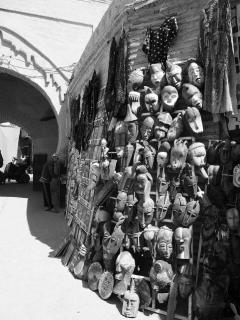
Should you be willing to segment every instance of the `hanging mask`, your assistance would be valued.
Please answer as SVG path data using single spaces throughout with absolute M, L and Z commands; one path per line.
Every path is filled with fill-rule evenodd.
M 187 299 L 191 293 L 194 285 L 193 281 L 193 277 L 192 264 L 188 263 L 189 264 L 183 264 L 185 265 L 181 266 L 180 274 L 178 278 L 178 288 L 179 294 L 182 299 Z
M 188 66 L 187 72 L 188 78 L 189 83 L 199 88 L 200 88 L 203 86 L 204 82 L 204 75 L 203 68 L 196 62 L 192 61 Z
M 89 191 L 95 188 L 99 180 L 100 176 L 100 166 L 98 162 L 94 162 L 90 164 L 90 173 L 89 177 L 90 181 L 88 187 L 87 185 L 87 190 Z
M 160 259 L 169 260 L 172 254 L 173 250 L 172 240 L 173 236 L 173 231 L 169 228 L 166 226 L 162 226 L 159 230 L 156 235 L 156 243 L 155 247 L 157 258 Z
M 200 205 L 198 200 L 194 200 L 187 202 L 185 197 L 181 196 L 183 195 L 178 194 L 175 199 L 172 210 L 173 212 L 173 220 L 175 225 L 179 226 L 188 227 L 194 223 L 198 217 L 199 215 L 200 209 Z
M 126 123 L 123 121 L 119 121 L 116 123 L 115 130 L 115 148 L 117 155 L 118 158 L 122 158 L 123 156 L 124 148 L 126 144 L 127 136 L 127 130 Z
M 169 194 L 168 190 L 167 192 L 166 190 L 164 194 L 160 194 L 158 200 L 157 200 L 156 217 L 157 221 L 162 221 L 164 219 L 171 204 Z
M 132 112 L 129 105 L 128 104 L 127 110 L 127 114 L 124 120 L 124 121 L 126 125 L 126 133 L 127 137 L 126 140 L 131 143 L 135 142 L 137 138 L 138 134 L 138 123 L 137 118 Z
M 240 225 L 239 216 L 239 212 L 237 208 L 231 208 L 226 211 L 226 218 L 228 226 L 230 230 L 238 230 Z
M 149 198 L 144 201 L 142 198 L 137 204 L 137 214 L 140 227 L 143 229 L 149 225 L 152 221 L 154 212 L 154 206 L 155 208 L 154 201 L 150 198 Z
M 159 168 L 165 168 L 169 161 L 169 152 L 171 148 L 170 144 L 169 143 L 165 141 L 166 142 L 162 142 L 157 154 L 157 163 Z
M 175 87 L 168 85 L 169 86 L 165 86 L 161 91 L 161 98 L 162 102 L 163 110 L 171 113 L 174 109 L 174 107 L 177 101 L 179 96 L 178 93 L 177 89 Z
M 186 83 L 182 85 L 182 96 L 186 103 L 186 104 L 196 108 L 201 109 L 202 107 L 202 101 L 203 97 L 201 92 L 200 92 L 198 88 L 191 84 L 187 83 Z
M 140 107 L 140 93 L 136 91 L 130 91 L 128 97 L 129 103 L 131 110 L 134 115 L 137 115 L 138 111 Z
M 186 165 L 181 176 L 181 185 L 183 189 L 183 192 L 189 196 L 187 197 L 194 198 L 197 196 L 198 188 L 198 179 L 192 166 L 188 164 L 186 164 Z
M 173 64 L 167 61 L 166 77 L 168 84 L 174 87 L 178 90 L 181 88 L 182 84 L 182 69 L 180 66 L 176 65 Z
M 206 151 L 204 143 L 196 142 L 190 145 L 188 151 L 188 160 L 191 165 L 198 167 L 202 167 L 206 165 Z
M 152 177 L 147 171 L 146 167 L 144 165 L 146 171 L 144 172 L 137 173 L 134 184 L 134 189 L 137 198 L 143 198 L 148 199 L 150 195 L 151 188 L 152 182 L 153 182 Z
M 179 138 L 183 131 L 184 126 L 183 123 L 183 112 L 180 112 L 173 120 L 171 124 L 167 133 L 167 139 L 169 142 L 173 142 L 174 140 Z
M 189 134 L 190 135 L 197 136 L 202 133 L 203 133 L 203 128 L 202 119 L 200 113 L 198 109 L 194 107 L 188 107 L 184 114 L 183 121 L 184 121 L 184 125 Z
M 154 119 L 153 118 L 149 116 L 150 117 L 146 117 L 143 121 L 140 127 L 140 133 L 143 140 L 148 141 L 151 136 L 153 132 L 154 123 Z
M 177 171 L 181 169 L 185 166 L 188 150 L 186 143 L 186 141 L 184 142 L 181 140 L 176 140 L 175 139 L 174 144 L 171 150 L 170 158 L 170 162 L 171 168 L 175 171 Z
M 144 77 L 143 70 L 139 68 L 140 69 L 136 69 L 132 71 L 129 75 L 128 83 L 131 85 L 132 89 L 136 91 L 137 90 L 140 88 L 143 82 Z
M 152 83 L 155 87 L 159 87 L 161 85 L 163 78 L 165 74 L 161 67 L 161 64 L 151 64 L 149 69 L 151 76 L 151 81 Z
M 153 92 L 150 88 L 148 88 L 145 95 L 145 105 L 148 112 L 150 112 L 150 114 L 154 114 L 158 112 L 159 110 L 159 108 L 158 95 Z
M 191 233 L 190 229 L 181 227 L 179 227 L 175 230 L 174 234 L 174 238 L 176 247 L 176 258 L 182 260 L 182 259 L 187 260 L 189 260 L 191 256 L 190 254 L 191 238 Z
M 154 132 L 154 137 L 159 141 L 166 137 L 166 135 L 170 126 L 172 122 L 172 118 L 170 114 L 166 112 L 161 112 L 158 116 L 156 123 L 155 121 Z
M 165 261 L 161 260 L 157 260 L 153 265 L 151 269 L 149 274 L 150 282 L 152 289 L 153 290 L 155 291 L 157 295 L 157 299 L 159 303 L 163 303 L 167 300 L 169 295 L 170 285 L 174 275 L 173 272 L 171 264 Z

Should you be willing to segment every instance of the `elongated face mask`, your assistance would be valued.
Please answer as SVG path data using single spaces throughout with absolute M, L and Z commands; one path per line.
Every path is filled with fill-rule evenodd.
M 188 75 L 189 83 L 190 83 L 200 88 L 203 86 L 204 82 L 204 75 L 203 68 L 195 62 L 191 62 L 188 68 Z

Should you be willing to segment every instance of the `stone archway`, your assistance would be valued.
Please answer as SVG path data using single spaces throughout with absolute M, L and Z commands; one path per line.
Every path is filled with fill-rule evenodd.
M 52 118 L 52 112 L 55 116 L 57 123 L 58 130 L 56 151 L 61 150 L 66 142 L 66 139 L 70 121 L 69 120 L 69 113 L 66 107 L 65 98 L 65 93 L 67 89 L 68 79 L 66 75 L 40 50 L 31 44 L 31 43 L 15 32 L 5 27 L 0 26 L 0 74 L 8 74 L 8 80 L 10 76 L 18 79 L 18 84 L 24 82 L 32 87 L 34 92 L 38 91 L 47 102 L 50 109 L 46 110 L 45 118 Z M 1 114 L 4 111 L 0 109 L 0 118 L 3 118 L 7 115 Z M 17 124 L 17 119 L 13 122 Z

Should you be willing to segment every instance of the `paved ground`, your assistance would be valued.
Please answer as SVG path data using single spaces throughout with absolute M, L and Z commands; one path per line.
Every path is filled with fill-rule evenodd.
M 75 279 L 61 263 L 60 259 L 52 258 L 50 253 L 57 248 L 66 233 L 66 224 L 62 213 L 58 214 L 45 212 L 42 207 L 42 196 L 40 192 L 32 192 L 32 184 L 22 185 L 12 183 L 0 186 L 0 320 L 74 320 L 78 319 L 85 320 L 111 320 L 126 319 L 120 314 L 121 306 L 117 298 L 112 298 L 108 301 L 103 301 L 96 293 L 89 290 L 86 283 Z M 148 319 L 159 319 L 159 315 L 145 315 L 139 311 L 137 320 Z

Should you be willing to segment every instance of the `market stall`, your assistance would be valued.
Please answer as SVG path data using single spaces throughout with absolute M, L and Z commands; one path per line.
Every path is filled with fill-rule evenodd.
M 239 103 L 239 29 L 240 6 L 237 2 L 224 0 L 204 1 L 113 1 L 89 42 L 75 70 L 68 92 L 71 117 L 71 138 L 69 149 L 66 217 L 70 232 L 56 252 L 75 277 L 87 281 L 90 289 L 98 292 L 101 299 L 107 299 L 114 293 L 122 302 L 122 314 L 127 317 L 136 317 L 138 310 L 148 310 L 173 319 L 236 319 L 240 311 L 240 263 L 239 250 L 240 244 L 239 203 L 240 144 L 238 107 Z

